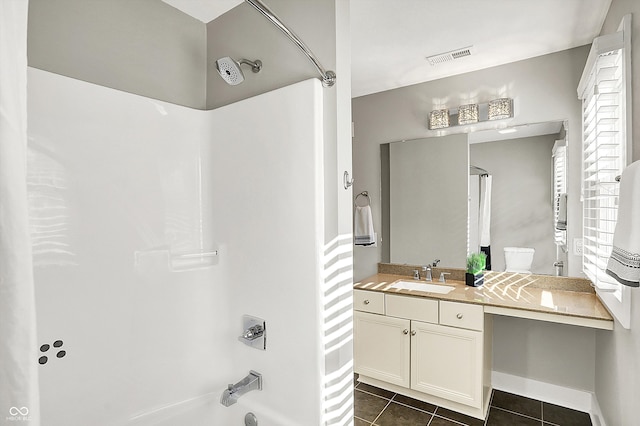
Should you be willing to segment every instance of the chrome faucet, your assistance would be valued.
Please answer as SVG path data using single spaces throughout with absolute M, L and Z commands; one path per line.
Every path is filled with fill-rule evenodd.
M 432 281 L 432 267 L 429 265 L 422 267 L 422 271 L 425 272 L 425 281 Z
M 223 393 L 220 400 L 221 404 L 227 407 L 236 403 L 239 397 L 252 390 L 262 390 L 262 375 L 252 370 L 251 370 L 247 376 L 239 382 L 235 384 L 229 384 L 227 389 Z

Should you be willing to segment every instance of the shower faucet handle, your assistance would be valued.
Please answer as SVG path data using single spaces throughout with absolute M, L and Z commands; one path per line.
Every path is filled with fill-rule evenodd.
M 263 335 L 264 331 L 263 327 L 262 326 L 258 324 L 248 328 L 244 333 L 242 337 L 245 339 L 250 340 L 254 340 Z
M 238 340 L 251 347 L 262 350 L 266 350 L 266 323 L 263 319 L 247 315 L 243 315 L 243 326 L 241 335 L 238 336 Z

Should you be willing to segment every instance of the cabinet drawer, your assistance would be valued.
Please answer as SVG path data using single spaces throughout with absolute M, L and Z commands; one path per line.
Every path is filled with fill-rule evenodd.
M 438 323 L 438 301 L 419 297 L 391 295 L 386 295 L 386 315 L 431 323 Z
M 384 293 L 360 290 L 354 290 L 354 310 L 374 313 L 381 314 L 385 314 L 384 307 Z
M 481 331 L 483 330 L 484 318 L 484 311 L 482 306 L 470 304 L 445 301 L 440 301 L 440 324 L 455 327 Z

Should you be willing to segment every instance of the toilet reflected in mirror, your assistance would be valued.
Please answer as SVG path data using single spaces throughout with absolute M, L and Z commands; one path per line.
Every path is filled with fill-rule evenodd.
M 535 252 L 535 248 L 508 247 L 504 247 L 505 265 L 505 272 L 527 273 L 531 274 L 531 265 L 532 267 Z

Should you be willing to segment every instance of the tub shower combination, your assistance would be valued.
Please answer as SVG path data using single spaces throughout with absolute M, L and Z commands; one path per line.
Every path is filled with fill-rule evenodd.
M 311 79 L 210 111 L 196 110 L 92 84 L 32 68 L 28 69 L 30 220 L 33 226 L 38 339 L 43 342 L 64 341 L 65 356 L 40 365 L 41 417 L 46 425 L 237 425 L 349 424 L 352 420 L 351 303 L 351 235 L 338 235 L 326 240 L 323 114 L 323 88 L 334 85 L 336 74 L 323 68 L 307 47 L 260 1 L 246 0 L 296 43 L 319 71 L 321 79 Z M 226 58 L 215 61 L 221 77 L 234 86 L 244 81 L 243 64 L 260 73 L 261 61 Z M 235 124 L 250 115 L 251 127 Z

